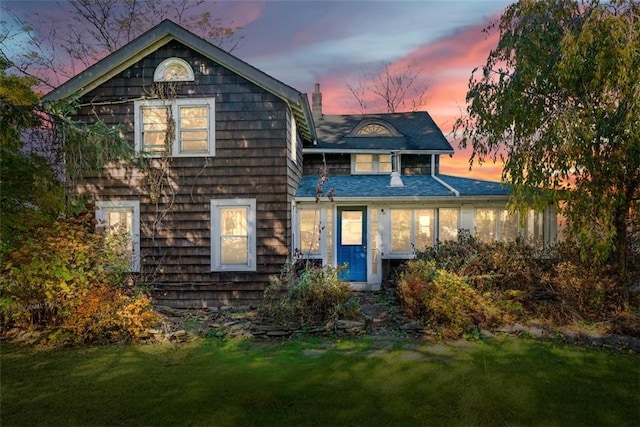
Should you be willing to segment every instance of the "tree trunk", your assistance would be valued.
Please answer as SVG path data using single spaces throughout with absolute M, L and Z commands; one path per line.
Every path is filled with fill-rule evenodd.
M 628 263 L 628 250 L 629 248 L 627 224 L 627 216 L 630 208 L 629 204 L 625 199 L 625 202 L 620 204 L 616 209 L 615 216 L 615 223 L 616 239 L 614 253 L 614 259 L 617 276 L 618 285 L 620 286 L 623 308 L 627 308 L 629 303 Z

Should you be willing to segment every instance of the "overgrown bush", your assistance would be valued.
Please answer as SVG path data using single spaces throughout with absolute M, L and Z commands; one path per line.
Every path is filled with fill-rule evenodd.
M 93 212 L 87 212 L 79 216 L 60 220 L 37 227 L 31 230 L 19 249 L 5 256 L 0 271 L 0 289 L 2 296 L 0 303 L 0 312 L 3 329 L 14 327 L 25 329 L 39 329 L 49 333 L 50 339 L 63 343 L 73 343 L 103 341 L 119 341 L 138 338 L 150 324 L 156 320 L 148 297 L 134 288 L 126 272 L 129 261 L 117 236 L 96 232 Z
M 429 260 L 433 260 L 438 268 L 443 269 L 463 277 L 471 284 L 482 291 L 496 290 L 508 290 L 533 291 L 548 266 L 548 257 L 544 255 L 544 251 L 523 240 L 506 242 L 498 241 L 489 243 L 478 240 L 467 230 L 460 230 L 458 241 L 447 241 L 417 253 L 417 258 Z
M 461 233 L 458 242 L 445 242 L 417 254 L 417 262 L 409 262 L 401 278 L 398 289 L 407 315 L 446 325 L 453 322 L 449 317 L 439 318 L 436 314 L 434 304 L 441 304 L 444 311 L 450 310 L 450 302 L 434 299 L 433 288 L 437 278 L 445 271 L 456 276 L 459 282 L 459 294 L 450 294 L 456 303 L 464 301 L 469 287 L 481 298 L 479 306 L 487 319 L 499 319 L 506 323 L 534 318 L 542 318 L 560 326 L 579 320 L 596 322 L 609 320 L 619 315 L 624 309 L 624 298 L 616 282 L 614 273 L 606 264 L 585 260 L 584 253 L 574 243 L 566 242 L 550 248 L 540 249 L 523 241 L 483 243 L 467 233 Z M 453 323 L 472 325 L 466 308 L 458 312 L 448 311 L 449 316 L 459 316 Z M 421 299 L 417 297 L 425 286 L 432 293 Z
M 438 269 L 435 262 L 423 259 L 409 260 L 406 267 L 400 275 L 398 283 L 398 293 L 408 318 L 424 320 L 429 326 L 438 330 L 446 337 L 452 337 L 459 336 L 472 329 L 489 327 L 500 321 L 501 313 L 494 304 L 477 290 L 468 284 L 462 277 L 442 269 Z
M 549 256 L 552 261 L 549 269 L 541 274 L 541 284 L 547 297 L 541 301 L 537 308 L 540 314 L 551 319 L 560 324 L 577 319 L 595 321 L 603 321 L 611 319 L 624 309 L 624 296 L 620 294 L 620 286 L 617 286 L 615 272 L 604 262 L 586 261 L 582 258 L 583 252 L 577 246 L 569 242 L 565 242 L 556 246 L 549 251 Z
M 342 269 L 330 266 L 317 266 L 309 261 L 299 260 L 295 262 L 288 262 L 283 268 L 279 277 L 273 279 L 265 291 L 263 304 L 260 309 L 260 314 L 269 320 L 283 324 L 294 324 L 302 327 L 323 325 L 328 322 L 340 319 L 357 319 L 360 314 L 360 306 L 353 296 L 350 286 L 339 278 Z

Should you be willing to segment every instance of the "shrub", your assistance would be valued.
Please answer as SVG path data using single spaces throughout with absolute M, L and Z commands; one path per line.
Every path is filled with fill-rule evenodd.
M 76 344 L 95 342 L 117 342 L 135 340 L 145 336 L 148 327 L 160 319 L 152 309 L 149 297 L 144 294 L 128 295 L 121 289 L 111 286 L 98 286 L 92 288 L 87 294 L 79 296 L 74 311 L 64 318 L 62 324 L 54 336 L 54 341 L 69 342 Z
M 619 288 L 616 283 L 615 274 L 606 264 L 598 262 L 590 262 L 584 260 L 578 247 L 570 242 L 565 242 L 551 249 L 549 256 L 552 260 L 550 268 L 542 274 L 541 283 L 549 297 L 538 308 L 538 312 L 560 324 L 576 320 L 604 321 L 616 315 L 623 307 L 624 296 L 619 294 Z
M 430 326 L 439 330 L 447 337 L 457 337 L 470 330 L 493 325 L 500 319 L 501 315 L 495 304 L 472 287 L 461 277 L 453 273 L 437 268 L 435 262 L 422 259 L 407 261 L 406 269 L 401 273 L 398 283 L 398 289 L 400 300 L 409 318 L 425 320 Z
M 2 327 L 37 328 L 51 333 L 51 337 L 58 342 L 85 342 L 137 338 L 140 334 L 140 328 L 150 324 L 154 317 L 148 297 L 135 292 L 125 271 L 129 263 L 116 236 L 95 232 L 95 221 L 92 211 L 75 217 L 63 219 L 32 229 L 20 248 L 4 257 L 0 272 L 0 290 L 2 294 L 0 309 Z
M 542 317 L 558 325 L 562 325 L 578 320 L 600 321 L 607 320 L 617 315 L 624 307 L 624 295 L 620 295 L 620 287 L 616 285 L 614 272 L 605 264 L 585 260 L 584 253 L 575 243 L 565 242 L 550 248 L 540 249 L 523 241 L 482 243 L 468 233 L 461 233 L 459 241 L 442 243 L 417 254 L 418 259 L 433 263 L 435 268 L 446 270 L 460 277 L 477 292 L 493 303 L 506 323 L 533 317 Z
M 340 273 L 342 269 L 330 266 L 317 266 L 308 261 L 300 260 L 296 262 L 289 262 L 283 267 L 280 277 L 273 279 L 265 291 L 263 304 L 260 308 L 260 312 L 264 317 L 282 324 L 295 324 L 301 326 L 316 326 L 340 319 L 356 319 L 360 314 L 360 306 L 354 298 L 349 285 L 340 279 Z

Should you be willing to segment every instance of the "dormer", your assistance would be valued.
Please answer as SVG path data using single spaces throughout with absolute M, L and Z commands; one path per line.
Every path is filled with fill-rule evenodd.
M 392 125 L 386 121 L 378 119 L 364 119 L 346 136 L 355 137 L 400 137 L 403 135 Z

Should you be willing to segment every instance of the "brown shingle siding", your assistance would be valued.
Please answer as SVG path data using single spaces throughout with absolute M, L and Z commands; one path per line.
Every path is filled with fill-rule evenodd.
M 215 97 L 215 157 L 171 158 L 156 201 L 151 202 L 149 172 L 132 165 L 121 165 L 100 175 L 87 175 L 88 187 L 99 200 L 140 200 L 142 275 L 155 289 L 156 297 L 165 304 L 191 306 L 200 304 L 219 305 L 241 301 L 258 301 L 271 276 L 278 273 L 290 252 L 291 201 L 301 173 L 301 162 L 294 163 L 289 160 L 290 128 L 290 112 L 286 104 L 276 96 L 178 43 L 172 42 L 149 55 L 83 97 L 83 104 L 116 101 L 109 105 L 94 105 L 83 108 L 79 118 L 88 120 L 96 110 L 107 125 L 121 125 L 128 140 L 133 144 L 133 99 L 151 94 L 154 68 L 167 57 L 178 56 L 191 64 L 194 70 L 196 82 L 176 83 L 178 98 L 197 97 Z M 211 199 L 256 198 L 257 272 L 211 272 Z M 151 170 L 159 170 L 160 159 L 145 160 L 151 165 Z M 121 102 L 123 97 L 129 98 L 129 102 Z

